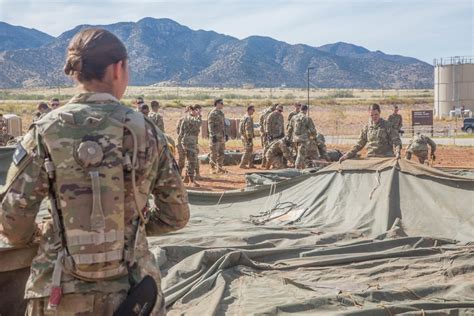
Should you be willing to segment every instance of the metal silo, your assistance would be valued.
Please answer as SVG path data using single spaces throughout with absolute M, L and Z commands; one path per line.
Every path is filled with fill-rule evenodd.
M 474 112 L 474 57 L 464 57 L 457 56 L 453 57 L 436 59 L 434 61 L 434 113 L 438 118 L 448 116 L 450 111 L 456 108 L 459 109 L 463 106 L 468 109 Z

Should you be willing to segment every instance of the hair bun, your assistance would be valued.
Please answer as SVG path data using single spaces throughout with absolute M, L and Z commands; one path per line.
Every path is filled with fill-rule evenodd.
M 64 71 L 66 75 L 72 75 L 75 73 L 79 73 L 82 71 L 82 67 L 83 65 L 81 56 L 75 52 L 74 52 L 69 51 L 68 54 L 66 64 L 64 68 Z

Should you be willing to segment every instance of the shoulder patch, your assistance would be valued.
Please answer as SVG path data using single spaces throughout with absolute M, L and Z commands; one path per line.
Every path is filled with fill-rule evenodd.
M 18 166 L 22 160 L 26 157 L 27 153 L 27 152 L 24 148 L 20 142 L 17 146 L 15 151 L 13 155 L 13 161 L 16 166 Z

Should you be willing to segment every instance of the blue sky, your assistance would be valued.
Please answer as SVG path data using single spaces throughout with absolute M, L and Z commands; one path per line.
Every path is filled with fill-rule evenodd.
M 269 36 L 292 44 L 301 43 L 316 46 L 342 41 L 360 45 L 372 50 L 380 50 L 386 53 L 415 57 L 430 63 L 437 57 L 474 55 L 474 0 L 400 0 L 396 1 L 358 0 L 235 0 L 209 1 L 185 0 L 163 1 L 140 0 L 132 1 L 94 0 L 58 0 L 50 1 L 0 0 L 0 20 L 11 24 L 34 28 L 55 36 L 80 24 L 107 24 L 125 21 L 136 21 L 144 17 L 170 18 L 193 29 L 211 30 L 236 37 L 241 39 L 253 35 Z

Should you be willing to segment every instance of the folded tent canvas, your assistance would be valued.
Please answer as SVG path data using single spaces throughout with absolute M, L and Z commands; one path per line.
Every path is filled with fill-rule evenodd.
M 189 192 L 192 216 L 187 228 L 174 233 L 148 239 L 163 273 L 163 287 L 170 315 L 187 314 L 273 314 L 278 313 L 324 315 L 332 314 L 355 315 L 383 315 L 401 313 L 448 313 L 461 314 L 474 311 L 474 208 L 474 178 L 450 174 L 409 161 L 388 159 L 353 160 L 333 164 L 314 174 L 308 173 L 275 183 L 250 188 L 244 191 L 218 192 Z M 0 284 L 5 284 L 8 277 L 26 268 L 35 248 L 12 249 L 3 243 L 2 253 L 9 252 L 10 256 L 0 255 L 2 271 Z M 1 166 L 8 164 L 12 151 L 2 156 L 3 148 L 0 152 Z M 4 182 L 4 171 L 0 168 L 0 183 Z

